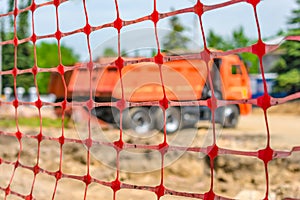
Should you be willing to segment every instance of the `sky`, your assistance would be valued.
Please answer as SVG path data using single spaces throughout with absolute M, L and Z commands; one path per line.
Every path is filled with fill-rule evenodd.
M 234 30 L 241 26 L 243 27 L 247 36 L 254 39 L 258 37 L 258 33 L 255 21 L 253 9 L 251 5 L 246 3 L 240 3 L 204 13 L 202 17 L 205 34 L 211 29 L 216 33 L 225 37 L 229 37 Z M 287 20 L 291 13 L 291 10 L 296 7 L 295 0 L 263 0 L 258 4 L 257 11 L 261 29 L 262 37 L 266 39 L 274 37 L 279 30 L 286 30 L 288 26 L 286 24 Z M 121 49 L 129 52 L 136 52 L 136 48 L 146 52 L 152 48 L 156 48 L 154 29 L 152 21 L 146 21 L 141 23 L 132 25 L 122 28 L 121 33 Z M 59 27 L 62 32 L 72 31 L 85 26 L 85 18 L 82 0 L 71 0 L 60 5 L 58 10 L 59 16 Z M 89 19 L 89 24 L 93 26 L 98 26 L 115 20 L 116 16 L 116 12 L 114 0 L 87 0 L 87 8 Z M 119 0 L 120 17 L 124 20 L 131 20 L 153 13 L 153 0 Z M 56 26 L 55 7 L 51 5 L 43 7 L 37 9 L 34 14 L 35 32 L 38 35 L 46 35 L 56 32 Z M 94 58 L 100 55 L 107 46 L 116 49 L 117 45 L 117 31 L 113 28 L 107 28 L 91 33 L 90 42 Z M 188 30 L 184 33 L 192 40 L 191 48 L 198 49 L 203 46 L 202 35 L 200 34 L 199 21 L 192 12 L 179 15 L 180 21 Z M 86 60 L 88 55 L 86 35 L 82 33 L 78 33 L 64 38 L 60 41 L 65 45 L 73 49 L 76 54 L 80 55 L 81 60 Z M 161 13 L 167 12 L 173 9 L 179 9 L 193 6 L 197 0 L 157 0 L 157 10 Z M 158 29 L 159 41 L 162 42 L 162 38 L 170 31 L 168 24 L 168 18 L 158 21 Z M 210 5 L 228 1 L 229 0 L 202 0 L 201 2 L 206 5 Z M 0 9 L 0 13 L 5 12 L 6 0 L 0 0 L 0 4 L 3 5 Z M 57 40 L 51 39 L 44 39 L 40 41 L 54 42 Z M 45 2 L 45 0 L 34 0 L 38 4 Z

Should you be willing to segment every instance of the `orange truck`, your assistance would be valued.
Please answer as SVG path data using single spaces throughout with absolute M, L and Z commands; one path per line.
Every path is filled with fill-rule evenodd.
M 68 101 L 85 101 L 89 99 L 91 93 L 95 102 L 115 102 L 123 98 L 129 102 L 156 102 L 164 98 L 164 93 L 169 101 L 175 102 L 188 102 L 207 99 L 211 97 L 211 85 L 214 89 L 214 94 L 218 99 L 229 100 L 238 100 L 251 98 L 251 94 L 250 81 L 248 76 L 247 69 L 238 55 L 228 55 L 210 60 L 208 69 L 204 60 L 195 58 L 193 59 L 182 56 L 170 61 L 166 62 L 161 66 L 161 71 L 158 65 L 152 62 L 139 62 L 134 64 L 130 64 L 122 68 L 122 79 L 120 79 L 120 74 L 115 65 L 110 65 L 103 67 L 94 66 L 91 76 L 88 70 L 83 67 L 65 73 L 65 78 L 67 86 L 67 95 Z M 164 126 L 164 119 L 162 109 L 158 106 L 152 106 L 146 103 L 141 106 L 134 106 L 127 108 L 123 111 L 123 128 L 130 128 L 134 130 L 138 133 L 145 133 L 153 129 L 163 130 Z M 211 120 L 211 112 L 208 107 L 191 105 L 187 103 L 186 106 L 170 106 L 166 111 L 166 133 L 173 133 L 184 127 L 189 127 L 193 126 L 201 120 Z M 251 112 L 251 105 L 243 104 L 229 105 L 217 109 L 215 113 L 215 122 L 222 124 L 223 127 L 236 127 L 240 113 L 243 115 Z M 93 108 L 92 114 L 105 122 L 117 125 L 120 123 L 120 114 L 118 109 L 108 105 Z M 64 88 L 59 74 L 53 74 L 50 85 L 50 92 L 57 96 L 57 101 L 63 100 L 65 93 Z M 209 84 L 208 77 L 209 72 L 212 78 L 212 84 Z

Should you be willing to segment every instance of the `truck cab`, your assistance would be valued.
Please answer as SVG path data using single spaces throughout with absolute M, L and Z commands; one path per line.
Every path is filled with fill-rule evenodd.
M 247 68 L 242 61 L 238 55 L 229 55 L 214 59 L 214 65 L 211 71 L 212 75 L 214 89 L 216 93 L 216 97 L 223 100 L 243 100 L 251 98 L 251 88 L 250 81 Z M 234 128 L 237 124 L 239 115 L 245 115 L 250 113 L 252 109 L 251 104 L 230 104 L 218 109 L 222 111 L 217 111 L 216 122 L 220 123 L 226 128 Z

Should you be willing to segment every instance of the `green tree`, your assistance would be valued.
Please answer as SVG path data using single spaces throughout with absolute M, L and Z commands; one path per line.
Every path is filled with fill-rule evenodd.
M 59 65 L 58 49 L 58 45 L 55 43 L 47 43 L 43 42 L 37 45 L 37 65 L 41 68 L 48 68 L 55 67 Z M 61 54 L 62 64 L 66 66 L 71 66 L 75 64 L 79 60 L 79 56 L 74 53 L 72 49 L 67 47 L 63 45 L 60 46 Z M 42 73 L 38 73 L 37 76 L 38 87 L 39 91 L 41 94 L 48 93 L 48 87 L 50 79 L 50 73 L 46 72 Z
M 114 57 L 118 56 L 118 54 L 113 48 L 109 47 L 108 47 L 104 49 L 103 56 L 106 57 Z
M 224 50 L 224 51 L 229 49 L 233 49 L 232 48 L 231 42 L 226 40 L 221 36 L 216 34 L 211 30 L 210 29 L 207 37 L 207 43 L 210 48 L 212 48 L 220 50 Z
M 18 14 L 17 21 L 17 27 L 16 25 L 17 31 L 17 35 L 19 39 L 22 38 L 28 37 L 29 35 L 28 31 L 29 25 L 29 12 L 27 11 L 23 12 L 21 12 Z M 31 5 L 31 0 L 19 0 L 18 3 L 18 8 L 19 10 L 27 7 Z M 13 10 L 16 2 L 15 0 L 9 0 L 8 4 L 9 4 L 8 8 L 10 12 L 11 11 Z M 11 30 L 9 31 L 13 32 L 14 23 L 14 19 L 13 15 L 9 15 L 11 16 L 9 17 Z
M 279 60 L 273 67 L 272 71 L 278 73 L 278 77 L 275 86 L 275 91 L 280 92 L 284 91 L 289 93 L 300 92 L 300 41 L 285 41 L 280 47 L 284 53 Z M 300 0 L 296 0 L 298 7 L 292 11 L 292 15 L 287 22 L 290 27 L 285 35 L 300 35 Z
M 27 42 L 25 43 L 19 44 L 16 48 L 11 44 L 4 45 L 2 48 L 2 62 L 4 71 L 13 69 L 16 64 L 18 69 L 27 69 L 33 67 L 33 48 L 31 43 Z M 13 40 L 15 35 L 20 39 L 27 38 L 29 35 L 28 31 L 29 21 L 28 23 L 29 12 L 25 11 L 20 13 L 16 19 L 16 33 L 14 33 L 14 19 L 11 14 L 9 20 L 10 29 L 6 32 L 4 27 L 6 22 L 2 19 L 1 24 L 1 37 L 2 41 Z M 17 86 L 21 86 L 26 89 L 34 85 L 33 76 L 30 72 L 25 74 L 19 75 L 17 77 Z M 13 76 L 6 75 L 8 76 L 3 76 L 3 87 L 14 87 L 14 81 Z M 19 0 L 18 5 L 19 10 L 24 8 L 30 5 L 31 1 L 29 0 Z M 13 11 L 15 4 L 15 0 L 8 0 L 8 12 Z M 17 50 L 17 54 L 16 61 L 14 54 L 15 50 Z
M 16 62 L 14 57 L 15 47 L 11 44 L 5 45 L 2 47 L 3 65 L 3 71 L 14 69 L 15 63 L 18 69 L 27 69 L 33 67 L 34 61 L 33 50 L 33 46 L 30 42 L 20 44 L 16 47 L 17 51 L 17 55 Z M 8 23 L 1 20 L 1 37 L 2 41 L 13 40 L 16 35 L 18 39 L 21 39 L 29 37 L 29 15 L 28 11 L 18 13 L 16 29 L 16 33 L 14 33 L 14 19 L 12 15 L 9 18 L 9 30 L 5 32 L 5 23 Z M 43 42 L 37 45 L 37 61 L 38 67 L 45 68 L 54 67 L 59 65 L 58 50 L 58 45 L 54 43 L 47 43 Z M 78 56 L 74 54 L 73 50 L 63 45 L 61 45 L 62 64 L 66 66 L 75 64 L 79 60 Z M 32 73 L 25 73 L 27 74 L 17 75 L 17 86 L 22 86 L 28 91 L 28 87 L 34 86 L 34 78 Z M 50 77 L 50 73 L 38 73 L 37 77 L 38 87 L 41 94 L 48 92 L 48 86 Z M 12 75 L 3 76 L 3 87 L 14 87 L 14 80 Z M 18 0 L 18 10 L 25 8 L 31 4 L 31 0 Z M 12 11 L 15 6 L 15 0 L 8 0 L 8 12 Z
M 234 49 L 244 47 L 252 44 L 254 42 L 245 35 L 243 27 L 239 27 L 238 29 L 234 30 L 231 37 L 229 38 L 223 38 L 222 36 L 215 34 L 211 29 L 209 32 L 207 38 L 207 43 L 209 47 L 225 51 L 232 49 Z M 251 53 L 239 53 L 242 58 L 246 63 L 251 65 L 250 69 L 249 70 L 250 73 L 258 73 L 259 71 L 259 61 L 257 56 Z
M 163 44 L 164 51 L 185 50 L 188 48 L 188 43 L 190 40 L 189 38 L 182 34 L 188 29 L 183 25 L 181 24 L 179 19 L 178 16 L 175 15 L 170 18 L 170 22 L 171 32 L 164 37 Z

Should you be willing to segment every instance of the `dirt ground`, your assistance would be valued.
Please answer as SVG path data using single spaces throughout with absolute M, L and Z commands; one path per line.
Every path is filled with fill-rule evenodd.
M 238 199 L 263 199 L 266 191 L 266 176 L 263 162 L 255 157 L 228 154 L 219 156 L 215 164 L 214 179 L 214 189 L 215 193 L 224 197 Z M 176 151 L 165 154 L 164 184 L 166 188 L 180 192 L 204 193 L 210 189 L 210 169 L 205 161 L 205 156 L 200 153 L 183 151 Z M 251 115 L 241 117 L 237 129 L 226 129 L 216 126 L 217 140 L 218 147 L 228 149 L 252 152 L 265 148 L 267 139 L 267 129 L 263 112 L 256 108 Z M 120 155 L 120 180 L 125 183 L 141 186 L 156 186 L 160 184 L 161 178 L 161 157 L 159 151 L 141 149 L 136 151 L 130 150 L 124 150 Z M 267 119 L 271 136 L 270 144 L 272 149 L 287 152 L 291 151 L 294 146 L 300 146 L 300 103 L 278 106 L 269 110 Z M 300 154 L 299 149 L 286 158 L 277 158 L 268 163 L 269 187 L 269 199 L 300 198 Z M 116 151 L 112 148 L 99 145 L 91 147 L 90 173 L 92 177 L 102 181 L 114 181 L 116 176 Z M 186 147 L 205 147 L 211 144 L 212 126 L 207 122 L 199 122 L 197 127 L 182 130 L 175 134 L 167 136 L 168 144 Z M 83 176 L 87 173 L 87 150 L 82 144 L 66 142 L 63 146 L 62 167 L 63 174 Z M 40 144 L 39 167 L 54 173 L 59 169 L 60 156 L 60 144 L 56 141 L 44 139 Z M 16 132 L 16 127 L 0 127 L 0 159 L 7 161 L 16 161 L 20 146 L 18 140 L 14 137 L 6 136 L 2 133 L 12 133 Z M 68 178 L 61 178 L 58 183 L 55 199 L 83 199 L 85 184 L 81 181 Z M 33 196 L 37 199 L 52 199 L 56 177 L 39 172 L 36 178 L 33 189 Z M 32 171 L 18 166 L 15 172 L 10 189 L 24 195 L 30 194 L 34 175 Z M 35 166 L 37 162 L 38 140 L 23 138 L 20 164 L 28 166 Z M 91 133 L 94 140 L 112 142 L 119 139 L 119 130 L 111 127 L 102 127 L 95 120 L 91 124 Z M 144 136 L 138 136 L 129 131 L 124 131 L 124 141 L 133 144 L 159 145 L 163 140 L 163 135 L 154 131 Z M 95 183 L 88 185 L 87 199 L 113 199 L 113 193 L 111 188 Z M 157 199 L 155 193 L 144 190 L 122 189 L 117 192 L 116 199 Z M 82 120 L 75 124 L 71 123 L 64 130 L 65 137 L 75 139 L 86 138 L 88 133 L 86 121 Z M 14 166 L 1 162 L 0 167 L 0 188 L 6 188 L 12 176 Z M 43 136 L 60 137 L 63 131 L 58 128 L 42 128 Z M 20 126 L 20 131 L 24 134 L 35 135 L 40 132 L 39 127 L 35 128 Z M 160 199 L 192 199 L 188 198 L 165 195 Z M 6 199 L 22 199 L 15 195 L 11 194 Z M 51 117 L 51 109 L 41 113 Z M 0 198 L 4 199 L 4 191 L 0 190 Z

